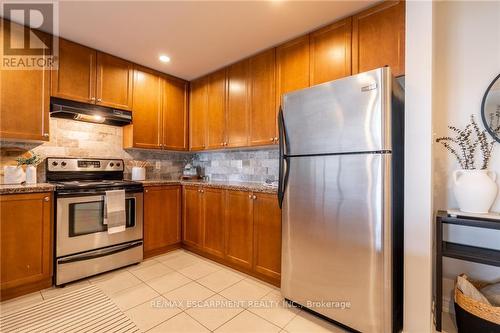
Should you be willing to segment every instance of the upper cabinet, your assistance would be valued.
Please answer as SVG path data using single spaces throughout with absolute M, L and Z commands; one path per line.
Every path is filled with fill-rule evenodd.
M 219 149 L 226 145 L 226 70 L 222 69 L 209 75 L 206 80 L 207 88 L 207 110 L 206 108 L 207 116 L 206 120 L 207 136 L 207 149 Z
M 97 70 L 96 93 L 96 104 L 119 109 L 132 110 L 133 67 L 133 64 L 124 60 L 105 53 L 97 52 Z
M 385 66 L 390 66 L 394 76 L 404 75 L 405 67 L 405 1 L 387 1 L 369 9 L 353 17 L 352 58 L 352 70 L 353 74 L 370 70 Z
M 49 129 L 50 77 L 50 67 L 41 69 L 23 70 L 16 69 L 12 70 L 0 69 L 0 138 L 6 139 L 46 141 L 49 139 Z M 13 43 L 21 43 L 24 39 L 24 33 L 27 28 L 12 22 L 10 24 L 3 20 L 1 20 L 2 33 L 0 35 L 0 42 L 3 46 L 3 35 L 10 34 Z M 51 36 L 37 31 L 35 34 L 50 46 Z
M 97 52 L 87 47 L 63 39 L 59 39 L 59 66 L 58 70 L 52 71 L 52 79 L 51 96 L 87 103 L 95 103 L 96 62 Z
M 273 48 L 251 57 L 249 60 L 250 101 L 249 118 L 249 145 L 253 146 L 260 145 L 267 145 L 277 143 L 277 114 L 275 84 L 275 49 Z
M 132 124 L 124 127 L 124 148 L 145 148 L 154 149 L 187 150 L 187 93 L 188 85 L 186 81 L 164 75 L 140 66 L 135 66 L 134 71 Z
M 227 142 L 226 146 L 231 147 L 242 147 L 247 146 L 249 129 L 248 123 L 249 119 L 249 61 L 246 59 L 228 67 L 227 72 L 227 84 L 228 86 L 227 101 L 226 122 Z
M 51 96 L 77 101 L 101 105 L 126 110 L 132 110 L 133 68 L 133 64 L 124 60 L 86 47 L 60 38 L 59 43 L 59 68 L 52 73 L 52 81 Z
M 310 34 L 310 81 L 311 86 L 351 75 L 351 18 L 347 18 L 314 32 Z
M 171 150 L 188 150 L 188 115 L 187 111 L 188 85 L 186 81 L 171 77 L 163 77 L 163 83 L 162 116 L 163 148 Z
M 292 91 L 309 87 L 310 83 L 310 57 L 309 34 L 286 43 L 276 48 L 276 73 L 277 77 L 276 84 L 278 105 L 281 105 L 281 96 L 286 93 Z
M 190 150 L 201 150 L 206 148 L 207 134 L 207 123 L 208 91 L 207 77 L 203 77 L 190 83 L 190 101 L 189 124 L 189 140 Z

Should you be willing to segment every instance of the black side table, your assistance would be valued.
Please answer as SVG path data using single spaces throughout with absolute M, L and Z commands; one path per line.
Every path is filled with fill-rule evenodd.
M 435 287 L 435 326 L 437 331 L 441 331 L 442 319 L 442 267 L 443 257 L 448 257 L 467 261 L 500 267 L 500 251 L 491 249 L 466 245 L 443 241 L 443 224 L 450 224 L 480 228 L 500 230 L 500 221 L 496 220 L 465 217 L 456 217 L 448 216 L 447 211 L 439 211 L 436 217 L 436 229 L 435 233 L 436 239 L 436 261 L 435 276 L 436 280 Z

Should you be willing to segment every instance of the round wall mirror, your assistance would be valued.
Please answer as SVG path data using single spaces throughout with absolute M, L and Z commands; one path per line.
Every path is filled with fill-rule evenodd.
M 486 91 L 484 96 L 482 102 L 481 110 L 483 123 L 489 133 L 494 137 L 496 141 L 500 142 L 500 75 L 498 75 L 491 83 Z

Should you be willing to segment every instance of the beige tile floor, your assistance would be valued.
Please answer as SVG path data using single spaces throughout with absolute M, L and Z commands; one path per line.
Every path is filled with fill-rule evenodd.
M 249 276 L 183 250 L 178 250 L 145 261 L 139 264 L 70 284 L 63 288 L 52 288 L 0 303 L 0 312 L 6 313 L 77 289 L 89 284 L 94 284 L 110 297 L 125 314 L 144 332 L 256 332 L 260 333 L 273 332 L 306 333 L 335 332 L 345 332 L 341 329 L 300 309 L 283 306 L 283 301 L 279 289 Z

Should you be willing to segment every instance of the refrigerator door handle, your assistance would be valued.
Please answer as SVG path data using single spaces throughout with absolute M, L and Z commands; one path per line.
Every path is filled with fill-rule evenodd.
M 286 150 L 286 130 L 285 130 L 283 113 L 281 105 L 278 116 L 279 140 L 279 174 L 278 193 L 278 197 L 279 207 L 282 208 L 283 201 L 289 174 L 289 164 L 287 158 L 285 154 Z M 285 168 L 285 162 L 286 164 L 286 171 Z

